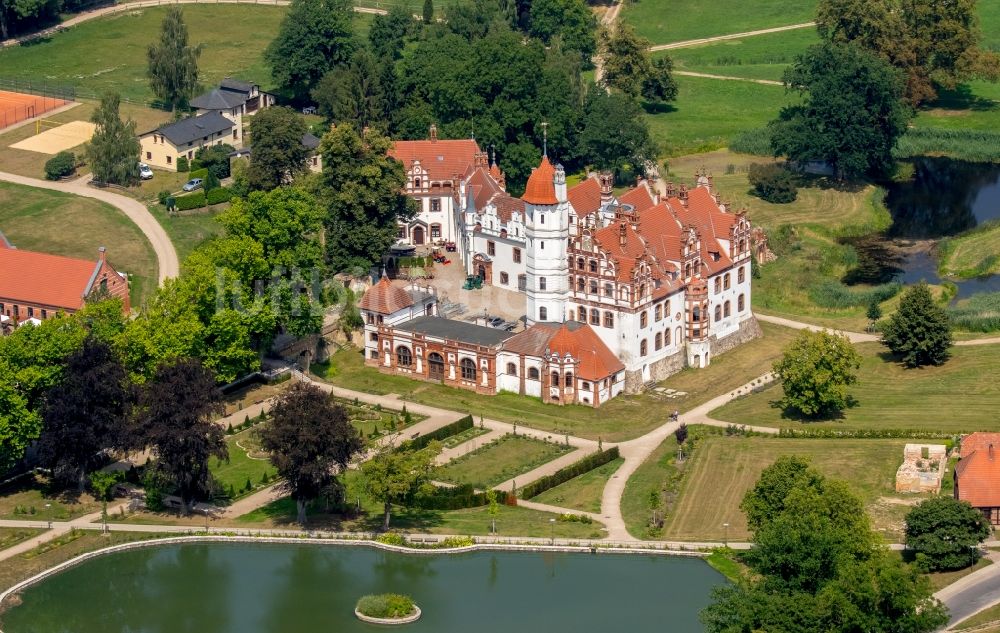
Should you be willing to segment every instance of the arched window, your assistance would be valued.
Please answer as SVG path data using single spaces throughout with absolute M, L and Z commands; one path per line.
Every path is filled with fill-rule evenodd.
M 598 269 L 598 265 L 596 260 L 595 259 L 591 259 L 590 261 L 589 259 L 589 268 L 590 272 L 595 273 L 596 273 Z
M 539 320 L 542 321 L 546 321 L 547 319 L 547 308 L 543 306 L 544 307 L 539 307 Z
M 418 176 L 417 178 L 414 178 L 414 187 L 416 188 L 420 188 L 421 186 L 421 180 Z
M 560 384 L 560 374 L 556 371 L 552 371 L 550 378 L 551 380 L 550 385 L 558 387 Z
M 463 358 L 460 362 L 461 376 L 463 380 L 475 381 L 477 372 L 475 362 L 468 358 Z
M 654 340 L 654 350 L 660 350 L 662 347 L 662 333 L 656 333 Z
M 517 376 L 517 368 L 515 364 L 516 363 L 507 363 L 507 374 L 513 376 Z
M 404 367 L 410 367 L 412 364 L 412 355 L 409 348 L 401 345 L 397 347 L 396 351 L 397 361 L 397 365 Z
M 722 281 L 720 277 L 716 277 L 714 281 L 714 292 L 717 294 L 721 292 L 721 281 Z
M 664 345 L 668 347 L 671 343 L 671 333 L 669 329 L 670 328 L 668 328 L 664 330 Z
M 741 266 L 738 270 L 738 283 L 744 283 L 745 279 L 745 266 Z
M 600 314 L 599 310 L 595 309 L 591 309 L 590 314 L 590 321 L 591 325 L 600 325 Z
M 640 327 L 644 329 L 647 325 L 648 319 L 648 313 L 647 311 L 643 311 L 640 315 Z
M 577 291 L 580 292 L 584 292 L 585 288 L 585 279 L 582 277 L 577 277 Z
M 640 344 L 640 356 L 646 356 L 648 352 L 648 344 L 646 339 L 643 339 Z
M 743 312 L 745 308 L 745 299 L 743 294 L 738 295 L 738 312 Z
M 612 312 L 606 311 L 604 314 L 604 327 L 610 328 L 614 328 L 614 316 Z
M 564 379 L 564 383 L 566 387 L 574 387 L 574 375 L 570 372 L 566 372 Z
M 581 306 L 578 309 L 578 321 L 585 323 L 587 318 L 587 309 Z
M 658 322 L 661 320 L 663 315 L 662 304 L 656 304 L 654 312 L 654 320 Z
M 717 322 L 722 320 L 722 306 L 720 305 L 716 305 L 714 310 L 715 314 L 715 321 Z
M 724 281 L 723 285 L 725 290 L 728 290 L 730 287 L 730 275 L 731 274 L 727 273 L 724 276 Z
M 701 311 L 699 306 L 694 306 L 692 310 L 692 320 L 695 322 L 699 322 L 701 319 Z
M 680 326 L 675 328 L 674 334 L 674 338 L 675 344 L 680 344 L 682 341 L 682 331 Z
M 724 316 L 728 318 L 731 314 L 731 302 L 727 300 L 724 304 Z
M 530 367 L 528 371 L 528 378 L 532 380 L 540 380 L 540 374 L 538 368 L 534 367 Z
M 685 265 L 685 277 L 687 278 L 691 277 L 692 267 L 690 263 Z
M 580 271 L 585 270 L 585 262 L 584 258 L 580 257 L 578 258 L 577 259 L 577 267 Z
M 590 291 L 591 294 L 595 294 L 595 296 L 598 292 L 598 281 L 596 280 L 591 280 L 589 285 Z
M 444 375 L 444 360 L 441 354 L 432 351 L 428 356 L 429 377 L 433 379 L 443 379 Z

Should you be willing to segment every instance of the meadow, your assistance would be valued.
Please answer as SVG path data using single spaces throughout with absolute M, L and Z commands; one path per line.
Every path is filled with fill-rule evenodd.
M 660 44 L 756 30 L 807 22 L 814 18 L 816 0 L 716 0 L 709 2 L 698 0 L 628 0 L 624 5 L 621 16 L 624 21 L 632 25 L 639 34 L 656 44 Z

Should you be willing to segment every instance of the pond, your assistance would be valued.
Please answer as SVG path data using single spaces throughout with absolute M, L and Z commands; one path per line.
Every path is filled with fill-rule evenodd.
M 608 632 L 701 631 L 697 613 L 709 603 L 711 589 L 727 581 L 700 559 L 638 555 L 505 552 L 478 552 L 456 555 L 408 555 L 361 547 L 290 544 L 193 543 L 143 548 L 110 554 L 82 563 L 24 590 L 21 604 L 2 614 L 3 633 L 215 633 L 374 632 L 380 627 L 360 623 L 353 615 L 354 602 L 364 594 L 390 592 L 410 594 L 424 613 L 420 620 L 400 630 L 414 633 Z

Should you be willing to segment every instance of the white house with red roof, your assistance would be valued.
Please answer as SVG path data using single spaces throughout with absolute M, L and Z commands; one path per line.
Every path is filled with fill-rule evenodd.
M 130 309 L 128 282 L 107 260 L 105 247 L 100 247 L 94 261 L 17 249 L 0 233 L 0 318 L 5 325 L 18 324 L 31 320 L 44 320 L 60 313 L 72 313 L 82 308 L 91 293 L 100 292 L 121 298 L 126 312 Z

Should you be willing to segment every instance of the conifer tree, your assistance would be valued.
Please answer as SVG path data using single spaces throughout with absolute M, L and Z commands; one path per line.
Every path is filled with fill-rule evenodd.
M 150 45 L 147 50 L 148 68 L 147 73 L 153 93 L 173 110 L 179 107 L 185 107 L 197 88 L 198 76 L 198 58 L 201 52 L 201 46 L 190 46 L 188 38 L 188 30 L 183 18 L 183 11 L 177 6 L 171 6 L 162 23 L 159 43 Z
M 927 284 L 923 282 L 906 290 L 901 299 L 898 310 L 892 315 L 883 329 L 882 343 L 898 356 L 904 365 L 911 368 L 928 364 L 939 365 L 945 362 L 950 354 L 950 348 L 953 343 L 949 318 L 945 310 L 935 304 Z
M 115 93 L 108 93 L 103 97 L 99 106 L 90 119 L 96 126 L 94 133 L 86 149 L 87 158 L 95 181 L 102 183 L 111 183 L 125 186 L 138 184 L 139 180 L 138 158 L 140 154 L 141 147 L 135 131 L 135 122 L 131 120 L 122 121 L 119 113 L 120 97 Z
M 433 20 L 434 8 L 433 4 L 433 0 L 424 0 L 422 16 L 423 22 L 426 24 L 430 24 Z

